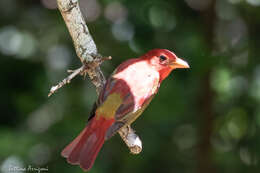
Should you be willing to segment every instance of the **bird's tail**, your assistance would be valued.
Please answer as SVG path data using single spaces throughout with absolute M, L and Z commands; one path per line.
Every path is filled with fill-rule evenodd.
M 114 120 L 115 119 L 108 120 L 100 116 L 98 118 L 96 116 L 92 118 L 92 119 L 79 135 L 68 145 L 66 147 L 62 152 L 61 155 L 66 158 L 69 163 L 72 164 L 76 165 L 80 165 L 81 168 L 86 171 L 91 169 L 99 151 L 104 143 L 106 132 L 109 127 L 110 127 Z

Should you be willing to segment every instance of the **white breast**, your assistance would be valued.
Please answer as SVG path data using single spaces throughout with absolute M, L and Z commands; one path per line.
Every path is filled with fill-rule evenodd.
M 148 66 L 147 62 L 142 61 L 133 64 L 129 66 L 124 70 L 115 75 L 114 77 L 123 80 L 130 86 L 132 94 L 133 94 L 135 99 L 135 103 L 139 103 L 140 100 L 147 97 L 150 93 L 150 95 L 154 93 L 155 92 L 157 88 L 153 86 L 157 85 L 157 84 L 159 80 L 159 73 L 154 69 L 149 66 Z

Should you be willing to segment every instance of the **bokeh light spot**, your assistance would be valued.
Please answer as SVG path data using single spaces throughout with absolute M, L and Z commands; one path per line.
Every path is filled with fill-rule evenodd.
M 230 4 L 225 0 L 219 0 L 217 1 L 216 2 L 216 13 L 219 18 L 226 20 L 230 20 L 234 19 L 237 15 L 236 9 L 234 8 L 232 4 Z
M 15 27 L 11 26 L 7 26 L 5 27 L 0 29 L 0 50 L 3 54 L 8 55 L 14 55 L 18 53 L 20 48 L 22 45 L 22 36 L 21 32 L 18 31 Z
M 234 139 L 239 139 L 245 135 L 247 130 L 248 124 L 248 119 L 247 114 L 243 109 L 239 108 L 233 108 L 228 114 L 228 118 L 227 127 L 230 134 Z
M 174 132 L 173 139 L 176 144 L 180 150 L 190 149 L 192 147 L 196 144 L 196 129 L 190 125 L 185 125 L 178 127 Z
M 51 67 L 51 69 L 57 70 L 61 70 L 66 68 L 68 66 L 70 59 L 71 54 L 69 50 L 66 46 L 62 45 L 56 45 L 52 47 L 48 50 L 47 58 L 49 67 Z
M 149 18 L 150 22 L 153 27 L 161 30 L 162 31 L 169 31 L 173 29 L 176 25 L 176 20 L 174 15 L 173 17 L 173 12 L 168 10 L 166 7 L 159 5 L 153 5 L 149 10 Z
M 16 173 L 21 173 L 25 172 L 25 168 L 22 160 L 17 156 L 12 155 L 8 157 L 2 162 L 2 163 L 0 167 L 2 169 L 0 169 L 2 173 L 11 173 L 9 172 Z
M 114 2 L 110 3 L 106 6 L 104 14 L 106 19 L 107 19 L 112 22 L 116 22 L 124 20 L 126 20 L 128 13 L 127 8 L 124 6 L 119 2 Z
M 260 0 L 246 0 L 248 4 L 249 3 L 251 5 L 256 6 L 260 6 Z
M 241 147 L 239 152 L 240 158 L 243 163 L 247 165 L 256 165 L 258 161 L 258 160 L 255 154 L 251 153 L 248 148 Z
M 79 1 L 80 8 L 82 13 L 83 13 L 83 16 L 85 16 L 87 21 L 89 22 L 93 22 L 93 21 L 97 20 L 101 13 L 101 8 L 99 2 L 96 0 L 83 0 Z
M 122 41 L 128 41 L 132 39 L 134 35 L 134 28 L 132 24 L 130 22 L 126 21 L 119 21 L 114 24 L 113 23 L 112 30 L 113 35 L 117 40 Z
M 37 144 L 31 148 L 29 152 L 29 156 L 32 162 L 33 163 L 37 165 L 42 165 L 46 164 L 49 160 L 51 155 L 51 152 L 49 146 L 45 145 L 47 144 L 39 143 L 41 144 Z
M 20 58 L 27 58 L 34 54 L 36 50 L 37 41 L 35 39 L 30 33 L 24 33 L 19 31 L 19 30 L 12 26 L 7 26 L 5 27 L 0 29 L 0 50 L 3 54 L 8 55 L 17 55 L 13 57 Z

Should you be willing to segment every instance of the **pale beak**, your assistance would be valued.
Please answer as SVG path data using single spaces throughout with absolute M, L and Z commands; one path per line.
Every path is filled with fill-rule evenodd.
M 173 69 L 180 68 L 190 68 L 189 64 L 185 61 L 179 58 L 176 58 L 176 61 L 171 63 L 171 65 L 170 65 Z

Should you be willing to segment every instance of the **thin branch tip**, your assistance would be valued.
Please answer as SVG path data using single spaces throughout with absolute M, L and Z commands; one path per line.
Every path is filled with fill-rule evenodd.
M 104 60 L 102 61 L 111 60 L 112 60 L 112 57 L 110 56 L 106 57 L 101 58 Z
M 52 94 L 53 94 L 59 89 L 63 87 L 65 85 L 70 83 L 73 78 L 80 74 L 80 76 L 85 69 L 85 66 L 84 65 L 79 68 L 75 70 L 68 70 L 69 74 L 70 72 L 71 74 L 56 85 L 51 87 L 50 91 L 48 95 L 49 98 Z

